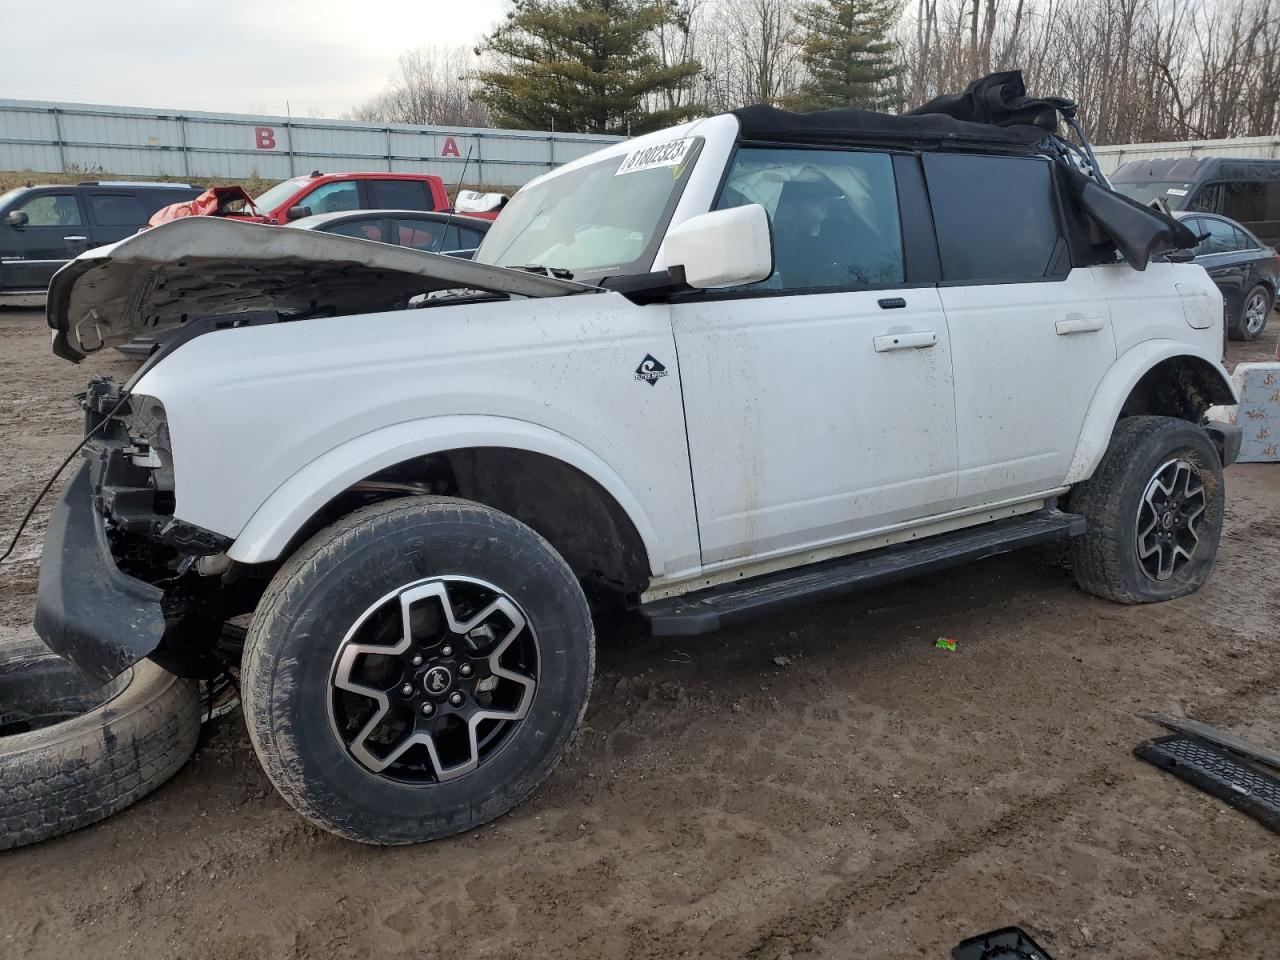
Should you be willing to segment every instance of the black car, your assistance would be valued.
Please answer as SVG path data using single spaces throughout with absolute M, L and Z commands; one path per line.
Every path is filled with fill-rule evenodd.
M 289 222 L 287 228 L 314 230 L 408 247 L 422 251 L 459 256 L 470 259 L 491 225 L 490 221 L 459 214 L 437 213 L 408 210 L 358 210 L 315 215 Z
M 1131 161 L 1123 164 L 1108 178 L 1116 191 L 1145 204 L 1161 198 L 1173 211 L 1199 212 L 1223 215 L 1246 227 L 1257 237 L 1270 244 L 1280 245 L 1280 159 L 1260 159 L 1217 157 L 1184 157 Z
M 316 215 L 292 221 L 279 229 L 302 229 L 337 234 L 375 242 L 389 243 L 429 252 L 470 259 L 491 225 L 489 221 L 463 215 L 406 210 L 356 210 Z M 145 359 L 158 347 L 162 338 L 144 335 L 116 348 L 120 352 L 134 359 Z
M 160 207 L 198 197 L 203 188 L 186 184 L 126 182 L 89 182 L 71 185 L 45 185 L 17 188 L 0 195 L 0 297 L 43 295 L 55 270 L 88 248 L 118 241 L 138 231 Z
M 1195 234 L 1202 238 L 1192 253 L 1196 262 L 1203 266 L 1223 293 L 1227 334 L 1232 340 L 1254 340 L 1263 333 L 1276 301 L 1277 291 L 1280 287 L 1280 255 L 1246 228 L 1223 216 L 1191 212 L 1174 213 Z

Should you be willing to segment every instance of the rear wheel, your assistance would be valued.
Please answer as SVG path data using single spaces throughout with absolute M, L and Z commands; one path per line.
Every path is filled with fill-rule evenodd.
M 1240 314 L 1228 330 L 1231 339 L 1248 341 L 1257 339 L 1264 331 L 1273 308 L 1273 297 L 1267 287 L 1260 284 L 1253 287 L 1245 297 Z
M 242 691 L 251 738 L 269 776 L 283 797 L 315 823 L 348 838 L 370 843 L 406 843 L 443 837 L 482 824 L 514 807 L 550 773 L 576 728 L 586 705 L 593 670 L 594 636 L 585 598 L 570 568 L 541 537 L 515 519 L 478 504 L 448 498 L 420 497 L 381 503 L 355 513 L 314 537 L 279 571 L 261 602 L 248 637 Z
M 1087 518 L 1088 532 L 1072 541 L 1072 566 L 1078 584 L 1090 593 L 1126 604 L 1167 600 L 1194 592 L 1205 582 L 1214 562 L 1221 532 L 1225 495 L 1221 466 L 1216 449 L 1206 433 L 1194 424 L 1168 417 L 1140 416 L 1121 419 L 1093 477 L 1071 489 L 1071 509 Z

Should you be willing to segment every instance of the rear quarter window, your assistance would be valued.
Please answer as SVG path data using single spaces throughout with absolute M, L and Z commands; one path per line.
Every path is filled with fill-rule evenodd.
M 923 161 L 937 235 L 944 282 L 966 283 L 1038 280 L 1047 277 L 1061 238 L 1056 199 L 1048 161 L 1036 158 L 937 154 L 924 154 Z

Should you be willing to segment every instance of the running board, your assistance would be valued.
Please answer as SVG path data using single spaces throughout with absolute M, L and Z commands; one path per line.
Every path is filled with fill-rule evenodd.
M 1087 524 L 1083 517 L 1050 508 L 1035 512 L 784 571 L 643 604 L 639 611 L 649 620 L 652 633 L 658 636 L 679 636 L 709 633 L 722 627 L 802 603 L 815 602 L 1056 539 L 1084 534 Z

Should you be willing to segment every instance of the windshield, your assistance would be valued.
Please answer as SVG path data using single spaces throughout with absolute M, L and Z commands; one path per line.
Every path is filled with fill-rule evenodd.
M 282 182 L 264 192 L 254 200 L 254 205 L 258 208 L 259 212 L 264 214 L 274 209 L 287 200 L 312 180 L 308 177 L 297 177 Z
M 1193 186 L 1192 182 L 1172 181 L 1157 181 L 1145 180 L 1137 182 L 1113 182 L 1113 188 L 1118 192 L 1144 205 L 1150 204 L 1155 198 L 1163 198 L 1173 210 L 1183 207 Z
M 474 259 L 478 262 L 510 267 L 537 266 L 569 271 L 579 280 L 583 274 L 615 275 L 647 272 L 702 145 L 702 138 L 684 138 L 618 155 L 552 177 L 519 193 L 508 204 L 485 237 Z

